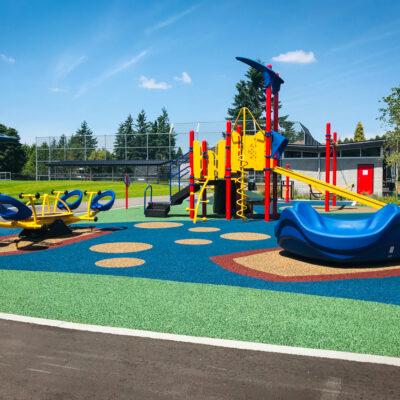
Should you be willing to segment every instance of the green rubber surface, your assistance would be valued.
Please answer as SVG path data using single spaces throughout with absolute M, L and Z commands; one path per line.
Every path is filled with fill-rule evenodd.
M 4 312 L 83 323 L 122 327 L 190 335 L 223 338 L 286 345 L 394 356 L 400 356 L 400 307 L 364 301 L 331 298 L 235 287 L 173 282 L 135 278 L 43 272 L 0 271 L 0 310 Z

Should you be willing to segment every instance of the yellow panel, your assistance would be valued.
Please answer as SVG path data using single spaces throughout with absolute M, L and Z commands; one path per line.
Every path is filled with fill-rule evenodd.
M 255 135 L 255 156 L 256 154 L 255 161 L 254 170 L 259 171 L 263 171 L 265 167 L 265 138 L 264 131 L 258 131 Z
M 231 154 L 231 168 L 232 172 L 237 172 L 240 168 L 240 163 L 238 158 L 240 141 L 240 135 L 235 131 L 233 132 L 232 133 Z
M 224 179 L 225 177 L 225 156 L 226 150 L 225 145 L 226 147 L 226 141 L 223 139 L 217 143 L 217 156 L 216 156 L 218 175 L 218 179 Z
M 255 136 L 253 135 L 246 135 L 244 136 L 243 137 L 243 152 L 242 150 L 244 164 L 246 169 L 254 169 L 256 164 L 256 151 Z
M 201 146 L 199 141 L 195 140 L 193 143 L 193 154 L 194 178 L 196 179 L 200 179 L 201 177 L 201 171 L 202 157 Z
M 210 150 L 209 149 L 207 153 L 208 155 L 207 176 L 212 180 L 215 176 L 217 171 L 216 164 L 216 159 L 214 151 Z

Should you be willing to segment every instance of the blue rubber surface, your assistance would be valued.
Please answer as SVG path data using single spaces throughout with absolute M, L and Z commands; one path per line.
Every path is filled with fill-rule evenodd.
M 114 275 L 130 277 L 141 277 L 176 281 L 238 286 L 262 289 L 373 301 L 391 304 L 400 304 L 400 277 L 379 278 L 310 282 L 271 282 L 236 274 L 222 268 L 211 261 L 209 257 L 243 251 L 271 248 L 275 248 L 277 244 L 273 234 L 275 222 L 267 224 L 260 220 L 253 220 L 246 223 L 239 221 L 212 220 L 200 225 L 218 227 L 222 231 L 207 233 L 199 233 L 187 231 L 194 225 L 190 222 L 184 222 L 182 227 L 167 229 L 145 229 L 135 228 L 132 222 L 124 224 L 102 224 L 97 226 L 126 228 L 103 236 L 79 242 L 66 246 L 16 255 L 0 256 L 0 268 L 10 270 L 46 271 Z M 111 254 L 93 252 L 88 249 L 95 244 L 126 241 L 145 242 L 153 245 L 152 249 L 135 253 Z M 145 260 L 145 265 L 129 268 L 100 268 L 95 265 L 96 261 L 115 257 L 137 257 Z M 247 242 L 227 240 L 220 237 L 221 233 L 244 232 L 266 233 L 272 237 L 268 240 Z M 212 240 L 213 244 L 202 246 L 187 246 L 174 243 L 175 239 L 204 238 Z M 13 231 L 1 230 L 2 234 L 9 234 Z

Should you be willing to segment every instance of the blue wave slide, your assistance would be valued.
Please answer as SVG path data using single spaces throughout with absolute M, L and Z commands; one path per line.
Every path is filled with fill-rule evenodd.
M 296 202 L 293 207 L 284 209 L 278 223 L 275 228 L 275 233 L 279 246 L 288 252 L 301 257 L 327 262 L 352 265 L 392 261 L 400 259 L 400 209 L 397 205 L 389 204 L 370 216 L 356 220 L 334 218 L 320 214 L 309 204 L 302 202 Z

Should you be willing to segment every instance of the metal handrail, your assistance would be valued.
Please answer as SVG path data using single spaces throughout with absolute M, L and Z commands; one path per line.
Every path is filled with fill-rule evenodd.
M 152 203 L 152 196 L 153 192 L 152 185 L 150 184 L 148 185 L 147 185 L 144 191 L 144 212 L 146 208 L 147 192 L 150 188 L 150 203 Z

